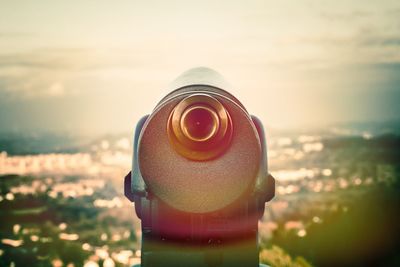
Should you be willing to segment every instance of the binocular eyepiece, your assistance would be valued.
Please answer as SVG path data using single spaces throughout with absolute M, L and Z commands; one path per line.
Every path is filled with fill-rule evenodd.
M 207 94 L 193 94 L 183 99 L 174 109 L 171 113 L 168 122 L 167 130 L 170 141 L 178 153 L 187 158 L 193 160 L 200 161 L 210 160 L 220 155 L 229 145 L 232 135 L 232 122 L 229 113 L 221 103 L 215 98 Z
M 242 104 L 225 89 L 229 87 L 220 75 L 214 71 L 206 68 L 196 68 L 183 73 L 171 86 L 173 90 L 159 102 L 151 114 L 142 118 L 138 123 L 135 131 L 133 165 L 132 172 L 125 177 L 125 196 L 135 204 L 136 213 L 142 221 L 142 266 L 258 266 L 257 233 L 257 221 L 263 216 L 265 203 L 274 197 L 275 188 L 274 179 L 268 174 L 266 142 L 263 128 L 260 120 L 250 115 Z M 176 244 L 186 249 L 184 253 L 191 260 L 184 262 L 181 249 L 176 250 Z M 223 255 L 224 260 L 208 261 L 209 255 Z M 193 260 L 192 255 L 202 254 L 201 260 Z M 159 261 L 160 256 L 165 260 Z

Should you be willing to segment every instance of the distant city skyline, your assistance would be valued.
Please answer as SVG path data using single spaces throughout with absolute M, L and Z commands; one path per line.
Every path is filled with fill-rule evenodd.
M 77 1 L 4 1 L 0 2 L 0 132 L 15 131 L 61 131 L 91 134 L 131 131 L 140 117 L 151 112 L 158 100 L 165 95 L 168 84 L 185 70 L 198 66 L 206 66 L 217 70 L 236 88 L 232 93 L 238 97 L 251 113 L 260 117 L 267 127 L 280 128 L 319 126 L 339 122 L 400 120 L 400 1 L 365 2 L 360 0 L 354 1 L 249 1 L 245 3 L 238 1 L 205 1 L 201 3 L 188 3 L 184 1 L 153 2 L 123 1 Z

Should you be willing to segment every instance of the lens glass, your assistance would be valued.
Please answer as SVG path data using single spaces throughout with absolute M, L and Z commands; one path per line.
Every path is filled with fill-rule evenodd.
M 218 124 L 215 112 L 212 111 L 207 108 L 201 107 L 196 107 L 188 110 L 183 118 L 183 131 L 187 137 L 193 140 L 198 141 L 202 141 L 206 140 L 210 138 L 215 134 Z

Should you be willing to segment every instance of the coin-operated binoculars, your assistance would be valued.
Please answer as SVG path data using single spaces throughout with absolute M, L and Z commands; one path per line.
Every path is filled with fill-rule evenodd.
M 264 213 L 265 203 L 273 198 L 275 185 L 274 178 L 268 174 L 266 142 L 262 124 L 256 117 L 250 116 L 246 109 L 235 97 L 225 90 L 226 84 L 218 73 L 206 68 L 196 68 L 183 73 L 172 85 L 174 90 L 163 98 L 156 106 L 152 113 L 139 121 L 135 130 L 134 145 L 133 170 L 125 178 L 125 196 L 135 204 L 135 210 L 142 223 L 141 267 L 175 267 L 182 266 L 205 267 L 230 266 L 250 267 L 259 266 L 258 243 L 258 221 Z

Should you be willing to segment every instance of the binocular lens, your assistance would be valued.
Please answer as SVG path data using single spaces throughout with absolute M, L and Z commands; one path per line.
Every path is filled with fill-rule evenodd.
M 213 137 L 216 133 L 218 129 L 219 125 L 219 120 L 218 116 L 215 111 L 205 106 L 194 106 L 187 109 L 183 114 L 181 120 L 181 127 L 183 132 L 185 136 L 194 141 L 205 141 Z
M 219 155 L 228 147 L 232 133 L 232 123 L 228 112 L 222 104 L 215 98 L 209 95 L 203 94 L 194 94 L 182 100 L 174 109 L 169 117 L 167 129 L 171 144 L 172 144 L 177 152 L 186 157 L 193 160 L 208 160 L 214 158 Z

